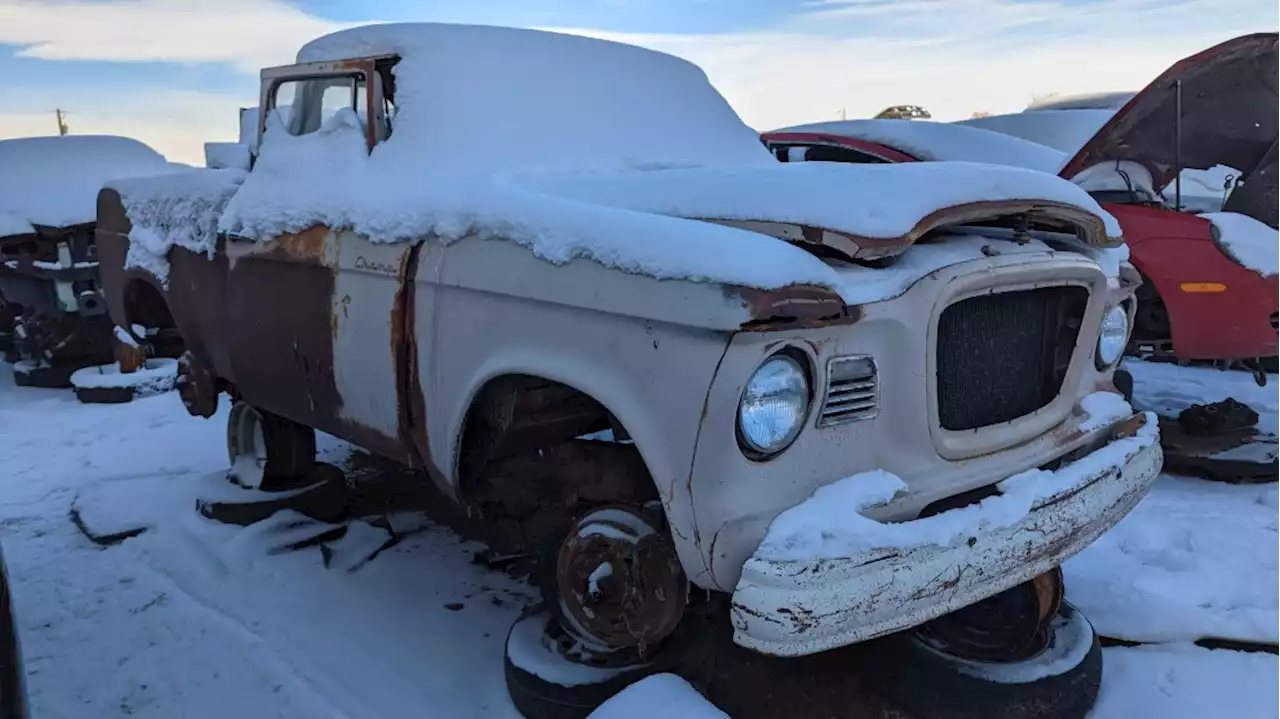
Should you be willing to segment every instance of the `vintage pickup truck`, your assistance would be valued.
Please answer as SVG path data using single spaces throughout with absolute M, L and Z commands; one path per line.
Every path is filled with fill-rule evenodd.
M 582 665 L 569 683 L 578 697 L 643 672 L 690 613 L 716 607 L 731 613 L 737 643 L 768 655 L 801 656 L 909 629 L 906 655 L 1010 668 L 998 681 L 956 668 L 955 676 L 1007 690 L 1054 692 L 1063 707 L 1088 707 L 1096 693 L 1100 657 L 1089 623 L 1062 601 L 1058 565 L 1119 520 L 1143 495 L 1162 465 L 1153 418 L 1131 411 L 1110 382 L 1133 318 L 1135 281 L 1116 224 L 1078 187 L 1044 172 L 964 163 L 864 166 L 778 163 L 694 65 L 656 52 L 588 38 L 515 29 L 436 25 L 385 25 L 348 30 L 305 45 L 295 65 L 262 71 L 262 134 L 249 171 L 222 169 L 112 183 L 99 197 L 98 245 L 110 313 L 119 328 L 162 316 L 184 339 L 180 393 L 192 415 L 214 416 L 220 392 L 231 396 L 231 457 L 262 477 L 296 477 L 313 463 L 316 429 L 413 467 L 486 522 L 492 543 L 545 557 L 537 572 L 547 612 L 518 622 L 508 642 L 508 684 L 518 707 L 532 717 L 565 690 L 529 657 L 541 647 Z

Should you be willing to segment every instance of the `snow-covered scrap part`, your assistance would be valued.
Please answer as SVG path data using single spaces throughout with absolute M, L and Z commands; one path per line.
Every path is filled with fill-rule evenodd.
M 1280 235 L 1276 230 L 1249 216 L 1231 212 L 1216 212 L 1199 215 L 1211 222 L 1216 232 L 1216 243 L 1232 260 L 1264 277 L 1271 277 L 1280 274 Z
M 168 391 L 175 387 L 177 374 L 177 360 L 169 358 L 154 358 L 146 360 L 143 366 L 133 373 L 122 373 L 117 363 L 83 368 L 73 373 L 70 378 L 72 385 L 78 389 L 123 388 L 129 387 L 134 388 L 136 398 Z
M 224 208 L 248 174 L 238 169 L 192 169 L 163 176 L 112 181 L 108 186 L 118 192 L 131 224 L 129 249 L 125 259 L 125 268 L 140 268 L 150 273 L 167 286 L 169 268 L 168 251 L 175 245 L 212 257 L 216 249 L 218 220 Z
M 752 559 L 774 562 L 801 562 L 848 557 L 874 550 L 901 549 L 930 545 L 946 547 L 989 530 L 1012 526 L 1027 516 L 1031 510 L 1073 490 L 1109 466 L 1123 464 L 1125 460 L 1156 441 L 1158 434 L 1156 417 L 1148 413 L 1145 424 L 1135 436 L 1117 440 L 1055 471 L 1031 470 L 1007 478 L 997 485 L 998 493 L 979 502 L 925 518 L 896 523 L 882 523 L 861 514 L 865 510 L 888 502 L 908 486 L 899 477 L 883 470 L 860 473 L 817 489 L 810 498 L 777 516 Z
M 106 182 L 118 178 L 152 175 L 174 171 L 163 156 L 146 145 L 133 139 L 113 136 L 70 135 L 0 140 L 0 235 L 33 233 L 33 225 L 61 227 L 93 222 L 96 217 L 97 194 Z
M 873 119 L 816 123 L 784 128 L 768 133 L 818 133 L 853 138 L 876 143 L 901 151 L 923 161 L 955 161 L 982 162 L 1020 167 L 1056 174 L 1069 158 L 1062 152 L 1041 144 L 993 131 L 951 123 Z
M 587 719 L 653 719 L 658 716 L 667 719 L 728 719 L 728 715 L 716 708 L 685 680 L 675 674 L 663 673 L 653 675 L 631 685 L 608 700 L 589 715 Z

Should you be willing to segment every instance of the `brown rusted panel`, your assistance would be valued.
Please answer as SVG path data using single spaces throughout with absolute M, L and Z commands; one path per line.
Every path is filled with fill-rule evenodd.
M 281 235 L 274 239 L 271 250 L 266 254 L 281 253 L 296 261 L 316 263 L 324 263 L 328 237 L 331 229 L 321 226 L 315 226 L 301 232 Z
M 416 274 L 421 245 L 417 244 L 404 254 L 397 275 L 399 286 L 391 312 L 391 345 L 397 376 L 397 402 L 399 417 L 399 439 L 408 454 L 410 466 L 424 468 L 434 472 L 436 468 L 431 460 L 427 431 L 425 398 L 418 370 L 418 350 L 416 330 Z
M 848 324 L 858 321 L 861 313 L 860 308 L 847 306 L 838 294 L 826 288 L 809 285 L 791 285 L 775 290 L 763 290 L 736 286 L 726 289 L 731 295 L 743 301 L 747 307 L 752 319 L 742 325 L 742 329 L 753 331 L 770 331 L 808 327 Z
M 696 218 L 702 221 L 738 227 L 766 234 L 802 246 L 809 245 L 819 248 L 818 253 L 825 255 L 835 254 L 850 260 L 874 260 L 898 255 L 929 233 L 947 226 L 969 224 L 1005 218 L 1024 218 L 1033 228 L 1042 227 L 1077 233 L 1090 244 L 1100 247 L 1118 246 L 1119 238 L 1108 238 L 1103 220 L 1095 215 L 1072 205 L 1044 200 L 1003 200 L 965 203 L 936 210 L 923 217 L 907 232 L 896 237 L 874 238 L 833 229 L 786 222 L 725 220 L 710 218 Z

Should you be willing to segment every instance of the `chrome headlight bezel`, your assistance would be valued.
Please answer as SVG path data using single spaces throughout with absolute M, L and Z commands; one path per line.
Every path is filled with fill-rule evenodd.
M 784 350 L 768 357 L 755 369 L 744 385 L 735 416 L 735 430 L 740 448 L 749 459 L 761 461 L 775 457 L 792 445 L 805 426 L 812 408 L 812 382 L 811 371 L 805 358 Z M 771 411 L 762 401 L 770 398 L 787 397 L 793 408 L 789 423 L 783 427 L 751 422 L 751 415 Z M 770 383 L 776 384 L 773 388 L 764 386 Z
M 1096 365 L 1101 370 L 1113 367 L 1119 363 L 1127 347 L 1130 333 L 1130 315 L 1124 303 L 1109 306 L 1101 318 L 1095 348 Z

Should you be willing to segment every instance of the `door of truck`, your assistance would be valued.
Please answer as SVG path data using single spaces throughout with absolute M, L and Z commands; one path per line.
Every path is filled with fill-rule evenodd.
M 401 403 L 403 354 L 405 346 L 403 292 L 414 248 L 408 243 L 376 243 L 354 232 L 319 226 L 266 240 L 228 237 L 226 244 L 229 266 L 228 295 L 236 386 L 246 400 L 266 410 L 351 441 L 379 453 L 411 464 L 413 455 L 403 422 L 409 409 Z M 354 110 L 364 125 L 370 149 L 385 135 L 375 59 L 311 63 L 263 71 L 260 135 L 265 127 L 301 137 L 316 131 L 337 112 Z M 269 136 L 259 138 L 259 153 L 271 152 Z

